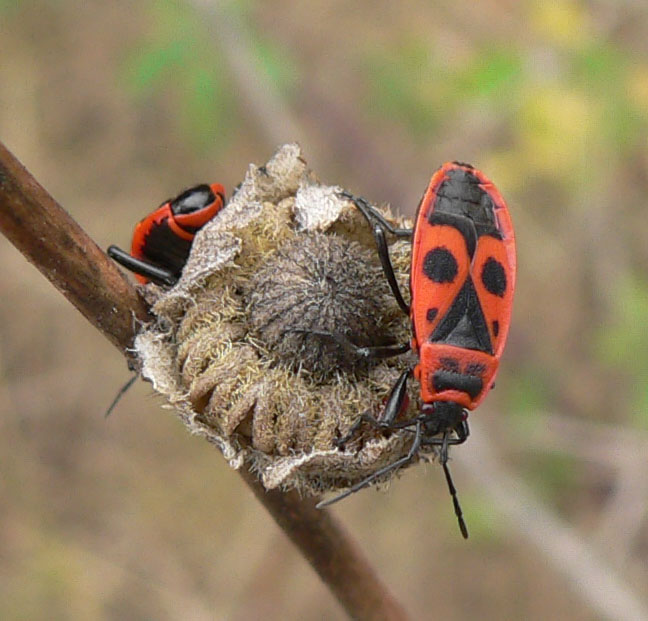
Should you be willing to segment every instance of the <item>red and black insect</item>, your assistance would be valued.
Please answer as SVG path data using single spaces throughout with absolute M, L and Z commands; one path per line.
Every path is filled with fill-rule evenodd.
M 334 340 L 355 356 L 386 358 L 412 350 L 418 354 L 418 364 L 400 374 L 378 419 L 363 414 L 348 436 L 339 440 L 340 447 L 347 443 L 364 420 L 384 430 L 408 429 L 414 433 L 414 440 L 407 455 L 374 473 L 345 492 L 318 505 L 322 508 L 365 487 L 378 478 L 412 461 L 422 447 L 437 446 L 461 531 L 466 539 L 468 533 L 447 464 L 449 446 L 464 443 L 469 434 L 467 412 L 480 404 L 493 385 L 509 329 L 516 272 L 515 239 L 509 212 L 499 192 L 485 175 L 468 164 L 453 162 L 445 164 L 433 175 L 419 206 L 413 230 L 394 228 L 363 199 L 346 193 L 372 226 L 382 267 L 398 304 L 412 319 L 413 337 L 409 344 L 377 347 L 356 347 L 344 334 L 318 331 L 313 334 Z M 410 306 L 405 302 L 396 281 L 386 242 L 386 233 L 413 239 L 410 272 Z M 406 386 L 411 374 L 419 381 L 422 406 L 418 416 L 405 420 L 399 420 L 407 401 Z
M 165 202 L 136 225 L 133 235 L 130 255 L 112 244 L 108 249 L 109 256 L 126 268 L 136 274 L 136 277 L 143 285 L 150 281 L 162 285 L 173 286 L 177 281 L 187 260 L 195 234 L 223 208 L 225 201 L 225 190 L 221 184 L 201 184 L 186 190 L 174 199 Z

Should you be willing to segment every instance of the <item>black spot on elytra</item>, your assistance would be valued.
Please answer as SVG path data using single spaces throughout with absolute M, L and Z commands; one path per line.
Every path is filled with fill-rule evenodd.
M 428 309 L 426 314 L 426 318 L 429 323 L 433 322 L 436 317 L 438 313 L 438 308 L 431 308 L 429 309 Z
M 499 322 L 496 320 L 495 319 L 492 323 L 492 328 L 494 336 L 497 337 L 499 333 Z
M 506 274 L 503 265 L 493 257 L 489 257 L 482 268 L 481 279 L 485 287 L 490 293 L 499 297 L 503 297 L 506 291 L 507 285 Z
M 452 283 L 458 274 L 458 264 L 455 258 L 447 248 L 443 247 L 437 247 L 427 253 L 424 259 L 423 266 L 423 272 L 432 281 L 438 283 Z

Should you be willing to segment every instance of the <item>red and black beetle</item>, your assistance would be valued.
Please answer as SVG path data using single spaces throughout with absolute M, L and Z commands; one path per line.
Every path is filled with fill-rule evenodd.
M 112 244 L 108 249 L 109 256 L 126 268 L 135 273 L 140 283 L 145 284 L 150 281 L 162 285 L 173 286 L 177 281 L 187 260 L 195 234 L 223 208 L 225 201 L 225 190 L 221 184 L 201 184 L 186 190 L 174 199 L 165 202 L 136 225 L 133 235 L 130 255 Z
M 379 419 L 364 414 L 339 445 L 344 446 L 364 420 L 384 430 L 408 429 L 414 433 L 414 440 L 407 455 L 372 474 L 343 493 L 318 505 L 322 507 L 337 501 L 365 487 L 378 478 L 412 461 L 423 446 L 437 446 L 461 531 L 466 539 L 468 534 L 447 465 L 449 445 L 462 444 L 469 434 L 466 412 L 478 406 L 492 387 L 509 329 L 516 272 L 515 238 L 509 212 L 499 192 L 485 175 L 468 164 L 450 161 L 434 173 L 418 208 L 413 230 L 394 228 L 363 199 L 344 192 L 342 196 L 353 201 L 372 227 L 383 270 L 399 305 L 412 320 L 413 336 L 410 344 L 359 348 L 341 333 L 313 331 L 315 335 L 332 339 L 355 355 L 383 359 L 413 350 L 418 356 L 418 363 L 401 374 L 394 386 Z M 385 232 L 401 237 L 413 238 L 410 272 L 410 306 L 405 302 L 399 289 L 389 255 Z M 406 386 L 411 374 L 419 381 L 422 405 L 418 416 L 405 420 L 398 419 L 406 407 Z

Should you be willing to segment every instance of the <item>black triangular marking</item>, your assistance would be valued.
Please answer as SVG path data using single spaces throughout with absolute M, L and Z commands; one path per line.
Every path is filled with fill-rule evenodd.
M 430 337 L 429 341 L 449 344 L 464 348 L 485 352 L 491 354 L 493 353 L 492 345 L 486 321 L 471 278 L 469 277 L 446 314 Z

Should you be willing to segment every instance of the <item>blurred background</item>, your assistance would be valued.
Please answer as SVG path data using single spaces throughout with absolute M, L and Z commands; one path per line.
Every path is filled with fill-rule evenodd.
M 493 179 L 509 204 L 517 232 L 519 271 L 512 330 L 495 391 L 472 417 L 473 437 L 453 455 L 453 471 L 472 537 L 467 543 L 460 538 L 441 471 L 434 464 L 410 469 L 386 494 L 365 490 L 333 508 L 414 619 L 557 619 L 646 618 L 648 582 L 648 233 L 645 202 L 648 185 L 648 5 L 627 1 L 437 1 L 183 1 L 109 2 L 0 0 L 0 138 L 101 246 L 128 246 L 134 223 L 166 198 L 199 181 L 222 182 L 230 193 L 251 162 L 264 163 L 280 143 L 298 140 L 310 165 L 323 178 L 411 216 L 432 172 L 447 159 L 470 162 Z M 129 374 L 123 359 L 5 239 L 0 244 L 0 619 L 343 619 L 341 608 L 214 448 L 186 431 L 143 382 L 132 389 L 107 421 L 102 414 Z

